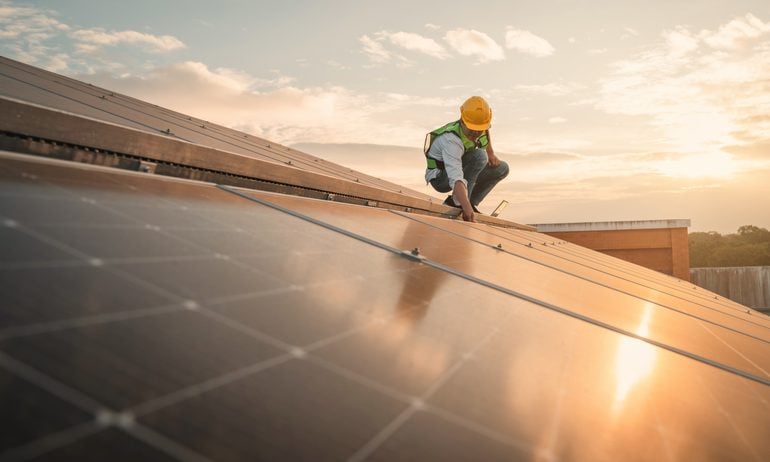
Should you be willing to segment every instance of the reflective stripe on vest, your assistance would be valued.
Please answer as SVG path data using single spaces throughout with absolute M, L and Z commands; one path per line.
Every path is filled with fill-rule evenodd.
M 444 168 L 444 162 L 428 157 L 428 152 L 434 141 L 437 137 L 446 133 L 452 133 L 460 139 L 464 147 L 464 153 L 479 148 L 485 148 L 488 144 L 488 132 L 486 131 L 477 139 L 475 143 L 467 138 L 463 132 L 459 120 L 447 124 L 440 128 L 430 132 L 426 136 L 424 147 L 424 151 L 429 169 L 437 168 Z

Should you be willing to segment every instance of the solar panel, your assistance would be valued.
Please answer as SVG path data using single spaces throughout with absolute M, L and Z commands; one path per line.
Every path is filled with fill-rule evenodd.
M 427 200 L 427 195 L 353 170 L 264 139 L 223 127 L 213 123 L 155 106 L 124 95 L 89 85 L 2 57 L 0 57 L 0 94 L 41 105 L 155 134 L 165 133 L 172 138 L 187 141 L 225 151 L 240 154 L 281 165 L 331 176 L 377 187 L 383 190 L 401 192 Z
M 631 266 L 570 245 L 542 245 L 545 236 L 387 211 L 7 154 L 0 159 L 1 282 L 4 301 L 0 319 L 0 386 L 3 390 L 0 457 L 7 460 L 108 458 L 174 460 L 469 460 L 554 459 L 559 460 L 764 459 L 770 452 L 764 429 L 769 424 L 766 323 L 688 290 L 674 290 L 676 279 L 631 275 Z

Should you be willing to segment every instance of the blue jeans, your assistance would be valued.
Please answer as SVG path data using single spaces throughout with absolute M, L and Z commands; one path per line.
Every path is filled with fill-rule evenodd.
M 488 157 L 485 149 L 476 149 L 463 154 L 462 161 L 463 177 L 467 182 L 467 186 L 469 199 L 472 205 L 478 206 L 491 190 L 503 179 L 509 174 L 509 168 L 507 163 L 503 161 L 496 167 L 492 167 L 488 165 Z M 445 170 L 441 169 L 437 177 L 431 180 L 430 183 L 436 191 L 444 193 L 452 190 L 454 186 L 449 184 L 449 179 Z

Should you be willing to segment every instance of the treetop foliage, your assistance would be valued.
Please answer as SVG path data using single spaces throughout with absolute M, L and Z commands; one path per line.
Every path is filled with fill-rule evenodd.
M 770 231 L 753 225 L 743 225 L 738 228 L 737 233 L 722 235 L 716 232 L 697 232 L 689 233 L 689 242 L 690 264 L 691 268 L 704 267 L 757 266 L 770 266 Z

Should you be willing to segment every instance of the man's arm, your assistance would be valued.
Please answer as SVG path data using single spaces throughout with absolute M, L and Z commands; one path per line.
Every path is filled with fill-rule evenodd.
M 487 131 L 487 135 L 488 143 L 486 147 L 486 152 L 488 156 L 488 162 L 489 166 L 493 167 L 497 167 L 500 163 L 500 159 L 495 155 L 494 150 L 492 146 L 491 140 L 491 136 L 489 131 Z
M 475 217 L 467 192 L 467 188 L 464 182 L 459 180 L 455 182 L 453 190 L 453 197 L 456 203 L 459 203 L 462 208 L 462 215 L 464 221 L 475 222 Z

